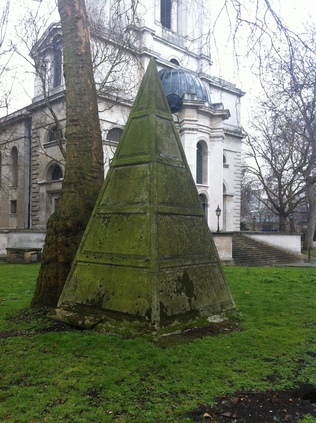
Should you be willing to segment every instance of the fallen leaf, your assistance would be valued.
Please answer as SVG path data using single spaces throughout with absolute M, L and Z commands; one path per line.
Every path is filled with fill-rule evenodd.
M 204 413 L 203 416 L 203 418 L 212 418 L 210 414 L 206 413 Z

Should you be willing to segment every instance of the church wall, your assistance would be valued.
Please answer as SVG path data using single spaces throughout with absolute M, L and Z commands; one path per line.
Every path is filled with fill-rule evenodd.
M 233 222 L 234 220 L 234 225 L 233 230 L 238 231 L 240 230 L 241 212 L 241 151 L 240 151 L 235 155 L 234 160 L 235 164 L 235 168 L 234 189 L 233 187 L 234 193 L 234 216 Z
M 150 3 L 154 8 L 154 26 L 150 19 L 153 16 L 149 14 L 147 19 L 147 13 L 145 16 L 145 24 L 149 27 L 154 29 L 157 37 L 161 37 L 163 39 L 167 39 L 174 44 L 178 44 L 181 43 L 182 47 L 187 49 L 197 55 L 206 54 L 204 49 L 207 44 L 204 37 L 202 35 L 202 28 L 208 27 L 208 17 L 203 10 L 203 1 L 199 2 L 193 2 L 188 0 L 184 0 L 180 2 L 172 2 L 171 21 L 171 25 L 170 29 L 165 27 L 161 24 L 160 5 L 160 0 L 154 0 Z
M 197 39 L 201 34 L 201 26 L 206 27 L 209 23 L 205 21 L 210 18 L 205 14 L 205 10 L 203 9 L 204 1 L 196 2 L 192 2 L 188 0 L 182 0 L 181 2 L 176 1 L 172 2 L 170 11 L 171 15 L 170 27 L 169 31 L 179 34 L 190 39 Z M 132 4 L 132 0 L 123 0 L 119 2 L 112 0 L 87 0 L 86 3 L 88 12 L 95 15 L 97 13 L 97 19 L 104 22 L 107 25 L 111 25 L 113 20 L 112 15 L 116 17 L 118 12 L 128 10 L 128 17 L 124 14 L 121 20 L 128 22 L 132 22 L 134 10 L 131 8 Z M 161 23 L 160 4 L 160 0 L 146 0 L 146 2 L 140 2 L 137 6 L 136 12 L 141 25 L 152 29 L 156 31 L 157 35 L 162 35 L 163 27 Z M 201 18 L 199 25 L 194 24 Z
M 223 211 L 223 164 L 223 133 L 221 128 L 216 131 L 212 131 L 210 138 L 210 146 L 209 155 L 210 159 L 209 172 L 209 184 L 210 200 L 209 221 L 211 229 L 215 231 L 217 228 L 217 217 L 215 213 L 218 204 Z M 219 221 L 220 230 L 224 229 L 223 228 L 223 214 L 221 214 Z
M 226 190 L 224 196 L 224 200 L 226 203 L 226 231 L 240 231 L 240 200 L 241 178 L 241 143 L 239 138 L 225 133 L 224 154 L 226 161 L 223 165 L 223 180 Z
M 217 228 L 217 218 L 215 214 L 215 209 L 219 204 L 223 211 L 220 221 L 220 230 L 239 230 L 239 205 L 240 199 L 237 194 L 240 188 L 240 140 L 233 136 L 227 135 L 224 140 L 222 119 L 215 116 L 212 120 L 205 112 L 198 112 L 198 107 L 193 106 L 194 101 L 191 106 L 187 105 L 179 115 L 181 139 L 194 180 L 196 180 L 196 150 L 198 141 L 202 141 L 206 143 L 207 173 L 207 180 L 197 186 L 199 193 L 205 195 L 207 202 L 207 219 L 213 231 Z M 47 180 L 47 171 L 50 164 L 63 159 L 56 144 L 47 142 L 48 130 L 52 122 L 47 117 L 47 113 L 38 109 L 33 112 L 32 137 L 32 197 L 31 206 L 32 228 L 45 228 L 47 220 L 53 210 L 52 203 L 59 194 L 61 187 L 61 181 L 52 183 Z M 128 116 L 129 106 L 117 105 L 111 108 L 107 108 L 101 105 L 101 124 L 104 143 L 105 159 L 105 174 L 117 144 L 106 141 L 106 137 L 108 130 L 114 127 L 119 127 L 123 129 Z M 223 151 L 226 155 L 228 167 L 223 166 Z M 227 192 L 223 193 L 223 180 L 225 181 Z M 64 123 L 61 112 L 60 119 Z
M 197 107 L 189 107 L 188 105 L 179 113 L 180 131 L 181 140 L 185 151 L 188 163 L 192 173 L 193 178 L 196 183 L 197 161 L 197 144 L 200 142 L 203 146 L 203 165 L 206 169 L 207 177 L 197 184 L 197 191 L 204 196 L 206 200 L 206 214 L 209 225 L 213 231 L 217 230 L 217 217 L 215 213 L 218 204 L 222 211 L 220 218 L 220 230 L 226 231 L 239 230 L 239 216 L 240 198 L 236 194 L 240 189 L 240 152 L 241 144 L 239 138 L 231 136 L 225 136 L 223 129 L 223 122 L 222 118 L 199 112 Z M 227 162 L 223 162 L 224 155 Z
M 29 190 L 28 192 L 30 173 L 30 118 L 28 114 L 23 111 L 20 115 L 14 114 L 2 121 L 2 130 L 0 135 L 1 171 L 0 198 L 0 227 L 5 228 L 27 228 L 29 224 L 28 218 Z
M 118 128 L 124 130 L 129 114 L 131 105 L 127 104 L 119 104 L 111 103 L 105 99 L 101 99 L 99 103 L 99 109 L 100 123 L 103 143 L 104 177 L 109 169 L 110 163 L 114 155 L 118 143 L 108 138 L 109 132 L 114 128 Z
M 51 181 L 49 171 L 57 163 L 63 170 L 64 164 L 64 160 L 56 141 L 49 141 L 51 132 L 50 130 L 56 126 L 45 107 L 34 110 L 32 122 L 32 166 L 31 201 L 31 220 L 32 228 L 45 228 L 49 216 L 54 210 L 56 201 L 60 193 L 62 185 L 61 181 Z M 62 107 L 62 103 L 55 105 L 55 111 L 59 118 L 61 127 L 65 128 L 64 112 Z
M 228 125 L 232 127 L 232 128 L 241 126 L 240 113 L 240 98 L 244 93 L 237 89 L 234 84 L 227 83 L 227 81 L 217 80 L 215 85 L 210 86 L 211 93 L 212 103 L 222 103 L 226 109 L 230 110 L 231 117 L 226 121 L 225 121 L 224 125 Z
M 215 210 L 218 204 L 223 211 L 220 220 L 220 229 L 225 230 L 239 230 L 240 211 L 240 151 L 241 147 L 240 110 L 240 97 L 244 94 L 230 83 L 203 73 L 209 71 L 210 63 L 201 53 L 205 54 L 202 36 L 200 41 L 194 40 L 201 32 L 207 16 L 198 15 L 196 7 L 197 2 L 186 0 L 179 2 L 179 9 L 173 11 L 172 19 L 177 20 L 177 26 L 170 29 L 163 27 L 160 21 L 160 5 L 158 0 L 153 0 L 141 5 L 139 13 L 141 27 L 137 30 L 141 36 L 136 36 L 135 45 L 138 49 L 138 56 L 116 70 L 119 76 L 107 81 L 106 90 L 100 93 L 99 111 L 104 151 L 104 168 L 106 174 L 117 143 L 107 139 L 107 135 L 112 128 L 124 129 L 132 102 L 142 76 L 151 56 L 156 58 L 158 69 L 168 66 L 177 67 L 169 61 L 176 58 L 181 66 L 191 71 L 203 74 L 202 80 L 210 85 L 211 103 L 223 103 L 220 107 L 205 104 L 194 96 L 186 95 L 183 109 L 175 118 L 191 172 L 196 182 L 197 156 L 197 145 L 200 141 L 205 147 L 203 154 L 203 161 L 207 176 L 197 186 L 199 193 L 204 195 L 207 201 L 206 210 L 207 219 L 212 230 L 216 230 L 217 224 Z M 28 109 L 32 116 L 32 132 L 31 221 L 31 228 L 45 228 L 49 216 L 53 211 L 61 189 L 62 180 L 51 181 L 49 171 L 53 165 L 59 163 L 63 169 L 64 161 L 56 143 L 48 143 L 48 130 L 53 124 L 37 86 L 33 103 Z M 18 223 L 16 217 L 10 216 L 9 209 L 10 199 L 7 193 L 6 201 L 1 201 L 0 218 L 0 227 L 25 227 L 25 213 Z M 60 86 L 49 90 L 54 100 L 54 109 L 64 129 L 65 125 L 65 106 L 63 94 L 63 79 Z M 102 4 L 104 8 L 104 23 L 109 22 L 114 25 L 109 16 L 110 0 L 88 0 L 88 3 Z M 104 63 L 96 73 L 97 88 L 101 87 L 102 79 L 109 69 L 110 63 Z M 53 62 L 53 51 L 46 47 L 48 70 Z M 23 204 L 27 204 L 29 189 L 25 184 L 24 191 Z M 225 109 L 229 109 L 231 117 L 225 121 L 227 113 Z M 226 167 L 223 162 L 223 152 L 227 160 Z M 53 35 L 60 30 L 54 26 Z M 10 190 L 10 196 L 14 195 L 16 191 Z M 0 191 L 0 200 L 5 195 Z M 26 149 L 23 154 L 27 155 Z

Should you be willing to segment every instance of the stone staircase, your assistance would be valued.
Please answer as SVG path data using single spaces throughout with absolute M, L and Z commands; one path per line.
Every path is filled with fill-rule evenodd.
M 232 254 L 234 262 L 238 266 L 276 266 L 284 264 L 288 264 L 302 260 L 297 255 L 289 253 L 284 250 L 272 246 L 255 240 L 240 233 L 234 233 L 233 238 Z

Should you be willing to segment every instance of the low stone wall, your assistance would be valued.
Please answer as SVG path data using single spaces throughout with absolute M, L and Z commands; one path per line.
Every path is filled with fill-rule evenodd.
M 46 231 L 42 230 L 0 230 L 0 256 L 6 256 L 6 248 L 43 248 L 45 240 Z M 301 255 L 301 237 L 297 234 L 264 233 L 250 232 L 242 232 L 243 235 L 248 236 L 256 240 L 285 250 L 297 255 Z M 216 233 L 215 231 L 212 235 L 221 261 L 225 264 L 233 264 L 232 251 L 232 242 L 233 232 L 224 232 Z
M 243 236 L 247 236 L 257 241 L 279 248 L 289 252 L 296 255 L 301 255 L 301 238 L 300 234 L 284 233 L 269 233 L 245 232 L 241 232 Z
M 0 256 L 6 256 L 6 248 L 38 249 L 38 248 L 42 249 L 45 241 L 46 231 L 42 230 L 13 230 L 0 230 Z
M 41 254 L 42 248 L 7 248 L 7 263 L 20 264 L 26 264 L 37 263 L 41 261 Z
M 0 256 L 6 256 L 7 248 L 22 248 L 26 249 L 43 248 L 45 240 L 46 232 L 43 230 L 0 230 Z M 213 233 L 213 238 L 221 261 L 231 264 L 232 260 L 232 232 L 226 232 L 224 233 Z
M 233 233 L 231 232 L 224 232 L 220 233 L 212 233 L 215 245 L 217 249 L 219 256 L 220 259 L 223 264 L 234 264 L 232 256 L 232 241 Z
M 7 241 L 8 235 L 8 231 L 0 231 L 0 257 L 6 255 Z

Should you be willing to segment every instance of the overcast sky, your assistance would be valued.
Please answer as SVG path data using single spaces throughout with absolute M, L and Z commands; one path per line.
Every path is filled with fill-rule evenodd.
M 221 32 L 217 30 L 217 48 L 212 50 L 212 55 L 213 65 L 212 74 L 228 80 L 234 83 L 246 93 L 242 101 L 242 114 L 245 126 L 251 114 L 251 109 L 255 107 L 256 98 L 258 97 L 259 87 L 258 81 L 252 73 L 250 68 L 254 63 L 255 58 L 251 55 L 248 59 L 243 56 L 247 49 L 247 31 L 243 37 L 243 31 L 238 34 L 239 40 L 237 47 L 237 52 L 241 54 L 236 61 L 236 52 L 233 50 L 231 36 L 225 31 Z M 316 13 L 315 0 L 271 0 L 271 4 L 274 10 L 281 18 L 286 26 L 291 30 L 297 33 L 302 33 L 307 24 L 312 24 L 316 25 Z M 254 0 L 241 0 L 242 4 L 254 2 Z M 224 21 L 222 27 L 227 27 Z
M 248 94 L 243 98 L 244 119 L 247 119 L 248 112 L 252 105 L 258 91 L 255 78 L 253 78 L 249 69 L 250 61 L 240 56 L 237 63 L 232 46 L 232 41 L 229 35 L 229 24 L 224 16 L 218 26 L 216 33 L 216 40 L 217 46 L 212 46 L 212 53 L 213 65 L 212 74 L 228 80 L 234 83 L 240 88 Z M 310 22 L 316 23 L 316 15 L 315 0 L 271 0 L 274 9 L 281 17 L 289 28 L 296 32 L 302 31 L 305 23 Z M 11 63 L 12 72 L 6 80 L 7 87 L 14 85 L 14 90 L 10 112 L 18 108 L 23 107 L 30 103 L 33 93 L 33 79 L 32 70 L 23 58 L 17 56 Z M 57 21 L 59 18 L 57 10 L 55 6 L 55 0 L 44 0 L 40 2 L 33 0 L 11 0 L 11 11 L 8 32 L 9 38 L 15 39 L 15 32 L 19 26 L 19 21 L 28 15 L 30 8 L 33 14 L 38 13 L 45 19 L 53 21 Z M 223 0 L 208 0 L 213 8 L 218 8 Z M 244 4 L 251 4 L 255 0 L 244 0 Z M 240 39 L 239 48 L 245 40 L 240 34 Z M 218 9 L 214 9 L 214 14 L 216 14 Z M 239 52 L 243 54 L 243 48 Z

